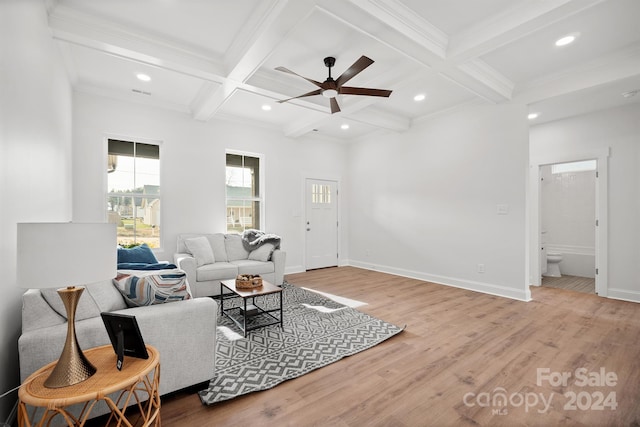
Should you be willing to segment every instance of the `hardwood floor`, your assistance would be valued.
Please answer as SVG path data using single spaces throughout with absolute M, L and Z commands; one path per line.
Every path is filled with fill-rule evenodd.
M 565 275 L 560 276 L 562 277 L 551 277 L 543 276 L 541 285 L 545 287 L 550 287 L 569 290 L 586 293 L 595 294 L 595 279 L 593 278 Z
M 533 302 L 522 302 L 352 267 L 340 267 L 286 276 L 290 283 L 366 302 L 360 310 L 397 325 L 407 325 L 404 332 L 379 345 L 266 391 L 255 393 L 208 407 L 202 405 L 195 394 L 179 394 L 162 398 L 162 423 L 165 427 L 178 426 L 439 426 L 453 425 L 510 426 L 590 425 L 640 426 L 640 305 L 546 287 L 532 287 Z M 585 372 L 595 382 L 602 369 L 609 375 L 609 385 L 592 386 L 582 385 Z M 538 379 L 538 369 L 546 370 L 552 380 L 562 373 L 571 373 L 564 385 Z M 499 406 L 500 391 L 508 397 L 506 405 Z M 611 409 L 612 399 L 615 395 L 616 408 Z M 602 406 L 603 410 L 589 409 Z

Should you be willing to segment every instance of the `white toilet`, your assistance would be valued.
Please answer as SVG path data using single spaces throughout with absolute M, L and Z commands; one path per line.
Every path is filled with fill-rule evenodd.
M 552 277 L 561 277 L 560 265 L 559 265 L 563 258 L 561 253 L 555 252 L 550 252 L 548 251 L 546 255 L 547 265 L 547 271 L 542 275 Z

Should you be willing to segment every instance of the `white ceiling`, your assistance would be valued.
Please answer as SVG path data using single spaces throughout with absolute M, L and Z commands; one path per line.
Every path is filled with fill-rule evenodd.
M 49 22 L 54 39 L 59 43 L 74 89 L 183 112 L 202 122 L 216 117 L 281 129 L 283 133 L 294 138 L 308 133 L 346 140 L 380 130 L 403 132 L 415 122 L 465 105 L 517 102 L 540 114 L 533 124 L 640 101 L 640 96 L 624 97 L 622 93 L 640 89 L 640 0 L 202 0 L 48 0 Z M 279 65 L 321 83 L 328 76 L 323 57 L 337 58 L 331 76 L 336 78 L 363 54 L 376 62 L 349 81 L 349 85 L 393 90 L 389 98 L 341 95 L 338 99 L 342 112 L 331 115 L 328 100 L 319 95 L 282 103 L 275 102 L 317 89 L 302 78 L 274 70 Z M 580 34 L 574 44 L 556 48 L 554 40 L 571 33 Z M 147 73 L 152 81 L 140 82 L 135 74 Z M 417 103 L 412 98 L 422 92 L 427 98 Z M 263 111 L 262 105 L 272 106 L 270 111 Z

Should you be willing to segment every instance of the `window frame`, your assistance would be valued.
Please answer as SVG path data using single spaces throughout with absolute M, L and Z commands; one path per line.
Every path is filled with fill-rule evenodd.
M 159 168 L 158 166 L 159 189 L 158 194 L 153 195 L 153 199 L 157 199 L 160 203 L 159 214 L 160 220 L 158 230 L 158 247 L 151 247 L 153 252 L 163 252 L 163 219 L 164 203 L 162 199 L 163 165 L 162 159 L 163 155 L 163 146 L 162 141 L 143 138 L 114 135 L 105 135 L 104 144 L 104 155 L 105 161 L 103 162 L 104 168 L 104 184 L 103 182 L 104 195 L 103 199 L 104 203 L 105 221 L 108 222 L 109 202 L 109 197 L 118 196 L 131 196 L 131 193 L 111 193 L 109 187 L 109 181 L 107 169 L 109 154 L 109 140 L 115 140 L 137 144 L 153 145 L 158 147 L 158 154 Z M 142 193 L 134 193 L 133 197 L 150 198 L 150 196 Z M 133 242 L 140 244 L 145 243 L 136 240 L 134 235 Z M 117 235 L 117 239 L 121 236 Z
M 259 224 L 253 224 L 254 228 L 262 230 L 265 226 L 266 222 L 265 213 L 265 187 L 265 158 L 264 154 L 252 152 L 230 149 L 226 149 L 224 159 L 225 180 L 224 185 L 225 204 L 224 208 L 225 222 L 225 233 L 234 232 L 233 230 L 229 230 L 227 220 L 228 216 L 227 212 L 229 208 L 228 204 L 229 200 L 235 200 L 249 202 L 257 202 L 259 206 L 258 212 L 259 218 Z M 234 155 L 254 158 L 258 159 L 258 195 L 246 198 L 238 197 L 229 198 L 227 191 L 226 175 L 227 161 L 227 155 Z

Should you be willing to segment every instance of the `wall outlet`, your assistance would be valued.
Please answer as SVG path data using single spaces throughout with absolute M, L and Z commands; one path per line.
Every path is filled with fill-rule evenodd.
M 477 264 L 477 272 L 480 273 L 485 273 L 485 265 L 481 263 L 479 264 Z

